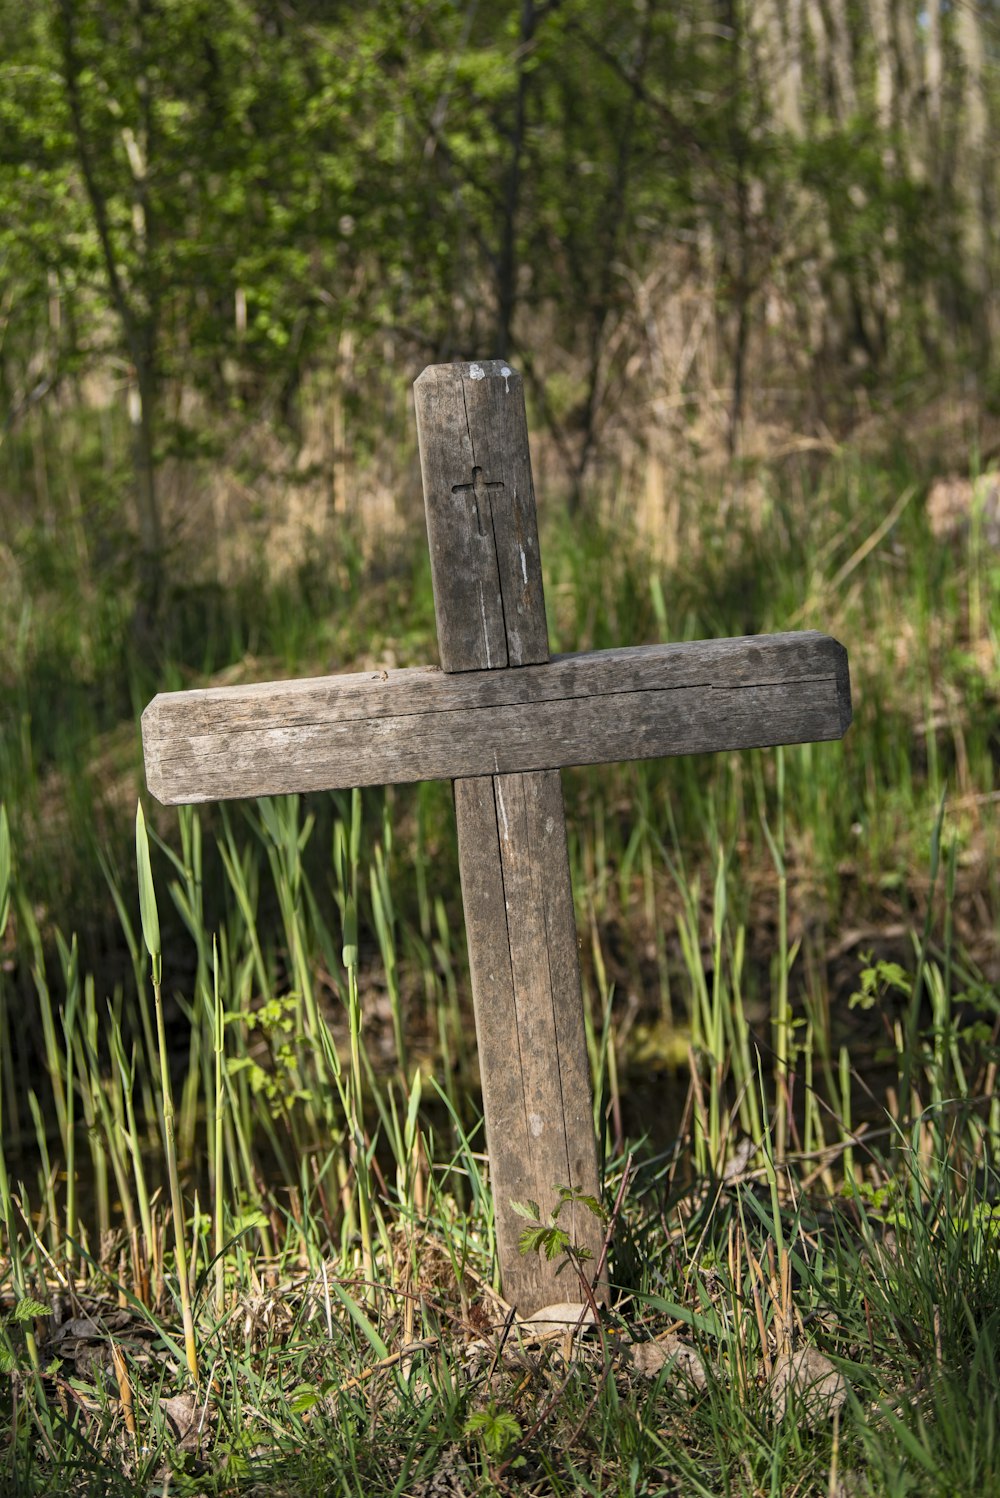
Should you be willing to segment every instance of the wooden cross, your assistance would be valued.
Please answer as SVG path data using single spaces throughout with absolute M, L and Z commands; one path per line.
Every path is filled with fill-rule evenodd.
M 517 1251 L 522 1223 L 510 1203 L 534 1199 L 546 1216 L 562 1185 L 597 1196 L 599 1177 L 560 775 L 562 766 L 840 738 L 852 719 L 847 655 L 833 638 L 810 632 L 619 649 L 549 658 L 534 498 L 521 378 L 497 361 L 428 367 L 414 388 L 441 666 L 160 694 L 146 708 L 142 723 L 148 789 L 165 804 L 445 778 L 454 780 L 461 875 L 500 1266 L 505 1295 L 525 1315 L 554 1302 L 581 1298 L 578 1285 L 558 1265 Z M 578 1245 L 599 1256 L 602 1225 L 578 1205 L 559 1218 Z

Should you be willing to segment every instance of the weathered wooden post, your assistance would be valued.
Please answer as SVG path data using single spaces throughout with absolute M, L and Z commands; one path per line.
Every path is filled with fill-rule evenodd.
M 559 770 L 560 766 L 841 738 L 851 720 L 847 654 L 836 641 L 814 632 L 640 647 L 548 659 L 538 540 L 521 380 L 507 365 L 497 362 L 430 367 L 415 383 L 415 397 L 442 666 L 158 695 L 142 715 L 148 789 L 165 804 L 448 777 L 454 781 L 461 869 L 501 1273 L 506 1296 L 523 1315 L 580 1292 L 556 1264 L 518 1254 L 519 1219 L 510 1202 L 534 1199 L 546 1215 L 562 1185 L 597 1194 L 598 1170 Z M 602 1238 L 597 1218 L 580 1206 L 559 1220 L 596 1257 Z
M 599 1198 L 600 1185 L 560 773 L 558 769 L 455 779 L 454 788 L 463 896 L 497 1237 L 506 1298 L 520 1307 L 577 1299 L 581 1289 L 565 1271 L 556 1290 L 552 1266 L 540 1255 L 520 1256 L 517 1241 L 524 1224 L 509 1203 L 534 1200 L 546 1215 L 555 1200 L 554 1185 L 565 1185 Z M 516 669 L 548 662 L 548 639 L 523 389 L 519 376 L 503 364 L 431 366 L 416 381 L 414 392 L 441 664 L 446 672 Z M 603 1238 L 600 1220 L 583 1205 L 572 1204 L 560 1221 L 596 1264 Z

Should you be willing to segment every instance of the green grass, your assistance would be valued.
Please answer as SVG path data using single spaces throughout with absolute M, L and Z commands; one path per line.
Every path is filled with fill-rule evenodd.
M 433 608 L 422 536 L 369 564 L 358 534 L 329 580 L 179 593 L 154 662 L 133 649 L 121 579 L 96 584 L 41 536 L 27 551 L 20 611 L 5 619 L 0 699 L 0 1357 L 4 1370 L 3 1493 L 430 1493 L 433 1473 L 454 1492 L 924 1494 L 996 1491 L 998 1238 L 997 953 L 1000 908 L 994 792 L 1000 718 L 996 564 L 974 532 L 946 548 L 928 533 L 915 474 L 842 453 L 814 483 L 762 473 L 756 503 L 719 518 L 705 500 L 695 547 L 671 569 L 620 527 L 575 531 L 551 515 L 542 542 L 553 647 L 561 650 L 791 627 L 826 628 L 849 647 L 857 717 L 844 743 L 568 772 L 564 777 L 595 1101 L 609 1205 L 620 1194 L 609 1312 L 567 1358 L 562 1339 L 533 1346 L 499 1300 L 448 787 L 305 797 L 168 813 L 149 803 L 136 881 L 133 835 L 138 747 L 134 715 L 155 689 L 203 680 L 341 669 L 390 654 L 401 666 L 433 658 Z M 771 1384 L 783 1357 L 813 1347 L 844 1377 L 842 1408 L 776 1410 Z M 706 1384 L 639 1372 L 630 1346 L 677 1334 L 699 1353 Z

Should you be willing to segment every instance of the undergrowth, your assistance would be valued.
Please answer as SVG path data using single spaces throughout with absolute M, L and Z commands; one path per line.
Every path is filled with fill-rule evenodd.
M 757 505 L 704 524 L 697 554 L 671 567 L 618 528 L 548 526 L 542 543 L 553 649 L 797 627 L 824 628 L 851 653 L 856 722 L 842 744 L 569 772 L 565 777 L 594 1099 L 612 1233 L 610 1299 L 597 1320 L 553 1330 L 518 1324 L 499 1292 L 448 787 L 303 797 L 168 814 L 147 804 L 133 866 L 137 712 L 151 692 L 172 685 L 433 659 L 433 619 L 423 541 L 366 571 L 361 544 L 330 586 L 184 601 L 185 617 L 153 661 L 129 646 L 127 599 L 79 594 L 82 631 L 48 628 L 71 583 L 47 589 L 41 563 L 31 602 L 13 623 L 0 684 L 0 1010 L 2 1490 L 11 1494 L 158 1493 L 987 1493 L 997 1487 L 998 1206 L 996 760 L 1000 729 L 995 561 L 971 531 L 946 547 L 930 536 L 912 479 L 842 456 L 808 495 L 774 481 Z M 571 1244 L 561 1243 L 569 1302 L 580 1299 Z

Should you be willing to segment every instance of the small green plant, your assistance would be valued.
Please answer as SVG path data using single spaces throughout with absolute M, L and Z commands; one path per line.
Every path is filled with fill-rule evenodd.
M 16 1339 L 10 1335 L 10 1328 L 19 1328 L 23 1335 L 30 1362 L 37 1373 L 39 1369 L 37 1347 L 32 1324 L 36 1318 L 51 1317 L 51 1307 L 27 1295 L 17 1299 L 11 1313 L 0 1318 L 0 1374 L 11 1374 L 19 1363 Z
M 467 1437 L 476 1437 L 481 1444 L 486 1457 L 492 1460 L 501 1460 L 522 1435 L 522 1428 L 516 1418 L 508 1411 L 499 1407 L 495 1401 L 490 1400 L 484 1409 L 474 1412 L 465 1421 L 463 1432 Z M 510 1465 L 514 1467 L 524 1464 L 524 1458 L 518 1458 Z
M 562 1254 L 582 1273 L 582 1264 L 593 1257 L 590 1250 L 575 1243 L 570 1233 L 559 1224 L 559 1218 L 567 1206 L 580 1205 L 604 1223 L 608 1220 L 608 1211 L 597 1198 L 578 1189 L 565 1186 L 556 1187 L 558 1199 L 545 1223 L 541 1218 L 541 1210 L 537 1202 L 530 1200 L 526 1202 L 511 1201 L 512 1209 L 529 1222 L 530 1226 L 523 1230 L 519 1238 L 519 1250 L 524 1255 L 541 1251 L 550 1263 Z
M 913 981 L 900 964 L 883 959 L 873 960 L 872 952 L 862 954 L 861 960 L 865 964 L 860 973 L 860 988 L 853 992 L 849 1000 L 849 1008 L 854 1009 L 870 1010 L 891 994 L 895 993 L 908 998 L 912 994 Z

